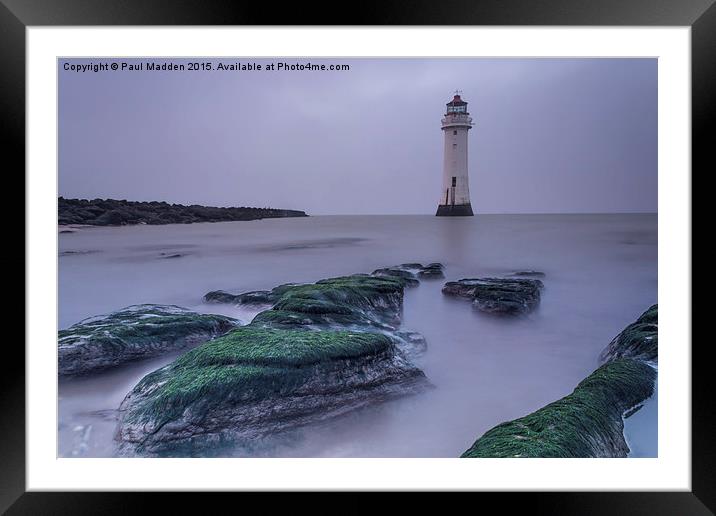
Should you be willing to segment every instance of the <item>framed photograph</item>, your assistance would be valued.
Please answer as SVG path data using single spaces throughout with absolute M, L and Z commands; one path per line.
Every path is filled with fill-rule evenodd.
M 347 22 L 318 7 L 267 16 L 252 7 L 120 3 L 2 1 L 3 101 L 10 149 L 26 172 L 26 332 L 24 353 L 17 349 L 5 380 L 2 507 L 12 513 L 139 511 L 150 491 L 367 491 L 530 492 L 502 503 L 548 513 L 710 514 L 714 508 L 713 419 L 704 369 L 709 362 L 691 336 L 691 169 L 711 157 L 706 129 L 713 125 L 716 15 L 712 2 L 546 2 L 453 2 L 448 5 L 382 3 Z

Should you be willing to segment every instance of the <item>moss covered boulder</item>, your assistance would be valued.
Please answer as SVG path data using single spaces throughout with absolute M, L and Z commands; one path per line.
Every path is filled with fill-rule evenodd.
M 542 281 L 536 279 L 516 278 L 467 278 L 452 282 L 447 282 L 442 289 L 443 294 L 471 299 L 475 308 L 481 311 L 501 315 L 516 315 L 526 313 L 536 308 L 540 301 L 540 291 L 544 286 Z
M 656 371 L 648 365 L 640 361 L 628 359 L 618 359 L 602 366 L 579 384 L 571 394 L 524 417 L 498 425 L 487 432 L 474 443 L 462 456 L 467 458 L 514 457 L 573 458 L 580 457 L 626 457 L 629 449 L 623 435 L 623 416 L 653 394 Z
M 401 322 L 402 310 L 406 281 L 402 278 L 392 276 L 378 277 L 362 274 L 325 279 L 312 284 L 295 285 L 285 290 L 275 303 L 272 308 L 257 315 L 252 323 L 266 326 L 291 328 L 302 327 L 311 327 L 315 329 L 339 326 L 360 329 L 378 328 L 393 329 Z
M 209 446 L 245 442 L 288 429 L 332 418 L 369 404 L 421 391 L 428 383 L 423 373 L 404 358 L 389 336 L 378 333 L 324 330 L 320 331 L 277 329 L 250 325 L 240 328 L 184 354 L 172 363 L 146 376 L 127 396 L 120 407 L 120 419 L 116 437 L 121 449 L 131 454 L 152 455 L 189 456 Z
M 658 307 L 653 305 L 615 338 L 602 355 L 604 364 L 579 384 L 571 394 L 519 419 L 503 423 L 491 429 L 478 439 L 461 457 L 626 457 L 630 450 L 624 438 L 624 419 L 635 412 L 653 395 L 657 374 L 654 364 L 658 361 L 657 337 Z
M 162 305 L 144 304 L 130 306 L 112 313 L 85 319 L 67 329 L 58 331 L 58 364 L 59 374 L 64 376 L 89 374 L 133 361 L 157 356 L 166 352 L 178 350 L 201 343 L 223 334 L 237 326 L 239 321 L 223 316 L 196 313 L 174 305 Z
M 623 357 L 638 359 L 653 362 L 658 362 L 658 305 L 654 304 L 633 323 L 628 326 L 614 338 L 610 344 L 604 349 L 600 357 L 603 363 Z

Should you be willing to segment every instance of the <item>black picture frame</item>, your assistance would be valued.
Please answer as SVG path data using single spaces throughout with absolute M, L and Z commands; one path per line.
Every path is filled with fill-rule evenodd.
M 0 102 L 2 113 L 3 157 L 15 164 L 12 172 L 25 169 L 25 29 L 30 26 L 148 25 L 421 25 L 690 26 L 692 45 L 692 169 L 715 170 L 712 136 L 716 118 L 716 7 L 713 0 L 455 0 L 375 1 L 356 4 L 317 3 L 291 3 L 268 9 L 264 3 L 197 0 L 0 0 Z M 636 514 L 662 515 L 711 514 L 716 508 L 716 463 L 715 430 L 709 379 L 711 363 L 707 358 L 710 343 L 693 341 L 692 346 L 692 492 L 682 492 L 496 493 L 468 493 L 470 505 L 477 509 L 477 503 L 509 512 L 520 509 L 539 514 Z M 6 366 L 0 376 L 0 415 L 2 419 L 0 443 L 0 509 L 10 514 L 124 514 L 146 510 L 152 496 L 165 512 L 187 512 L 197 500 L 189 500 L 185 493 L 73 493 L 25 492 L 25 355 L 20 345 L 6 343 Z M 221 503 L 229 496 L 242 496 L 242 507 L 251 507 L 253 494 L 211 494 L 213 503 Z M 351 510 L 375 509 L 374 495 L 361 500 L 351 497 Z M 411 496 L 410 504 L 424 504 L 422 494 Z M 17 266 L 18 257 L 4 263 Z

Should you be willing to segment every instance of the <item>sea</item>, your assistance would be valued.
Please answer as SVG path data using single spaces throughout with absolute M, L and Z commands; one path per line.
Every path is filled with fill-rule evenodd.
M 372 216 L 323 216 L 161 226 L 83 227 L 59 233 L 59 330 L 86 318 L 141 303 L 173 304 L 201 312 L 229 315 L 248 323 L 260 310 L 203 303 L 204 293 L 219 289 L 234 292 L 267 289 L 286 282 L 309 282 L 409 262 L 441 262 L 445 267 L 445 280 L 425 280 L 405 293 L 403 328 L 423 333 L 428 343 L 427 352 L 414 360 L 435 387 L 423 393 L 368 407 L 329 422 L 306 427 L 235 448 L 207 452 L 207 456 L 258 457 L 458 457 L 486 431 L 502 422 L 518 418 L 570 393 L 578 383 L 599 366 L 599 354 L 617 334 L 657 300 L 657 214 L 542 214 L 538 215 L 479 215 L 472 217 L 437 217 L 428 215 Z M 58 380 L 58 457 L 115 457 L 116 410 L 126 394 L 146 374 L 176 359 L 176 353 L 128 365 L 87 378 Z M 440 291 L 445 281 L 474 277 L 499 277 L 526 270 L 544 271 L 541 305 L 530 314 L 518 318 L 498 317 L 474 310 L 469 301 L 445 297 Z M 657 395 L 625 421 L 625 436 L 631 449 L 630 457 L 656 457 L 658 453 Z

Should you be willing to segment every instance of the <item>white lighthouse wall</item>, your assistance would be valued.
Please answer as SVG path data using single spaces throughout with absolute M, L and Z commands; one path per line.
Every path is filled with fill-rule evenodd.
M 439 202 L 440 205 L 453 204 L 452 191 L 452 178 L 456 177 L 456 184 L 454 192 L 454 205 L 470 204 L 468 173 L 468 127 L 448 127 L 443 129 L 444 135 L 444 150 L 443 177 L 441 195 Z

